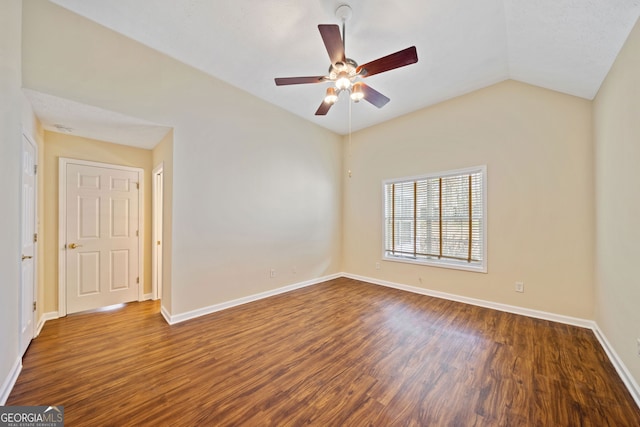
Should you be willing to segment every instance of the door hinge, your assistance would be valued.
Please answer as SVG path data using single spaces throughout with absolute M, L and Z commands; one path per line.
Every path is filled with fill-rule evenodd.
M 34 301 L 33 304 L 33 311 L 36 311 L 37 305 L 36 301 Z
M 38 169 L 38 165 L 36 163 L 34 166 L 34 174 L 37 174 Z
M 34 237 L 33 238 L 35 244 L 38 240 L 38 234 L 36 233 L 34 233 Z
M 139 230 L 136 230 L 136 237 L 139 237 Z
M 140 187 L 140 185 L 138 181 L 136 184 L 136 188 L 139 189 Z
M 139 277 L 136 278 L 136 283 L 139 284 L 140 282 Z

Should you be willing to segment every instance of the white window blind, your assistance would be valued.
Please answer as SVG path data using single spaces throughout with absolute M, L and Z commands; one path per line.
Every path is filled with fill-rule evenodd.
M 448 172 L 420 177 L 384 182 L 384 255 L 386 259 L 441 265 L 482 271 L 486 271 L 485 240 L 485 167 L 460 171 Z

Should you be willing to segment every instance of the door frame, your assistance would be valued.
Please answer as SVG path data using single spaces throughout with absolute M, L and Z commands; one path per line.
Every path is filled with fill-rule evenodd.
M 66 175 L 67 165 L 72 164 L 120 170 L 133 172 L 137 172 L 139 185 L 138 200 L 139 205 L 138 212 L 138 229 L 139 233 L 138 246 L 138 276 L 140 279 L 138 286 L 138 301 L 144 301 L 144 189 L 144 171 L 142 168 L 119 165 L 90 161 L 59 157 L 59 181 L 58 188 L 59 193 L 58 208 L 59 215 L 58 234 L 58 316 L 67 316 L 66 297 L 66 251 L 65 247 L 66 243 L 66 222 L 67 216 L 66 207 L 67 201 L 66 186 L 67 182 Z
M 163 250 L 164 245 L 163 234 L 163 226 L 164 210 L 163 206 L 164 194 L 164 177 L 163 172 L 164 162 L 162 162 L 154 168 L 152 172 L 152 291 L 154 299 L 162 299 L 162 289 L 163 277 L 162 270 L 158 273 L 158 266 L 161 269 L 164 263 Z M 160 267 L 158 264 L 158 257 L 160 260 Z M 158 241 L 161 242 L 158 246 Z
M 37 305 L 38 299 L 38 238 L 37 240 L 39 219 L 38 214 L 38 159 L 39 157 L 38 146 L 27 133 L 23 131 L 22 135 L 24 144 L 24 140 L 33 147 L 34 157 L 34 192 L 33 197 L 34 223 L 33 250 L 33 272 L 32 295 L 33 303 Z M 24 203 L 22 199 L 24 192 L 22 191 L 23 181 L 22 163 L 24 158 L 24 149 L 21 144 L 21 168 L 20 186 L 21 200 L 20 231 L 21 237 L 20 252 L 23 248 L 23 224 L 24 216 L 22 210 Z M 19 336 L 19 348 L 23 349 L 22 323 L 23 315 L 22 310 L 24 306 L 22 299 L 24 294 L 23 290 L 24 284 L 22 280 L 22 268 L 21 273 L 19 296 L 20 294 L 19 308 L 20 315 Z M 37 334 L 37 327 L 38 323 L 37 310 L 31 310 L 32 322 L 32 332 L 31 341 Z

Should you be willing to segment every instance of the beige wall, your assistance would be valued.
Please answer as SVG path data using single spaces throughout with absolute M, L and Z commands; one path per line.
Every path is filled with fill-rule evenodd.
M 636 384 L 640 384 L 640 358 L 637 354 L 640 335 L 640 289 L 635 263 L 640 257 L 640 231 L 637 226 L 640 215 L 640 193 L 638 189 L 640 178 L 639 162 L 640 158 L 640 22 L 637 22 L 602 86 L 593 104 L 595 149 L 596 157 L 596 240 L 597 244 L 596 273 L 596 321 L 615 350 L 635 379 Z
M 173 218 L 172 214 L 173 198 L 173 131 L 170 131 L 157 145 L 152 152 L 152 162 L 154 170 L 159 164 L 163 165 L 163 236 L 162 248 L 163 264 L 162 274 L 163 278 L 162 285 L 162 307 L 169 313 L 171 313 L 171 296 L 172 288 L 171 284 L 172 270 L 172 230 Z
M 170 314 L 174 315 L 339 272 L 342 258 L 341 246 L 342 150 L 340 137 L 270 104 L 46 1 L 23 2 L 23 80 L 26 87 L 173 127 L 173 185 Z M 276 269 L 276 278 L 269 278 L 270 268 Z
M 0 4 L 0 158 L 0 195 L 3 205 L 0 215 L 0 342 L 2 346 L 0 353 L 0 386 L 9 379 L 13 368 L 17 368 L 20 362 L 18 346 L 19 317 L 18 306 L 20 275 L 20 189 L 21 113 L 22 95 L 20 91 L 21 83 L 21 2 L 17 0 L 3 0 Z M 0 389 L 0 405 L 8 398 L 9 389 Z
M 593 188 L 593 164 L 590 102 L 510 80 L 359 132 L 353 135 L 351 147 L 345 147 L 345 162 L 354 175 L 345 181 L 344 226 L 344 270 L 354 274 L 474 298 L 587 319 L 593 318 L 594 205 Z M 380 270 L 374 269 L 382 254 L 382 197 L 381 184 L 383 180 L 462 168 L 486 164 L 488 183 L 488 274 L 386 261 L 382 261 Z M 515 281 L 525 281 L 525 293 L 514 293 Z
M 58 226 L 59 198 L 58 185 L 59 161 L 60 157 L 144 168 L 144 293 L 151 293 L 151 204 L 150 177 L 152 167 L 152 152 L 148 150 L 110 143 L 69 135 L 45 131 L 45 148 L 44 163 L 41 168 L 44 179 L 44 234 L 42 242 L 44 249 L 44 298 L 45 312 L 54 312 L 58 310 Z

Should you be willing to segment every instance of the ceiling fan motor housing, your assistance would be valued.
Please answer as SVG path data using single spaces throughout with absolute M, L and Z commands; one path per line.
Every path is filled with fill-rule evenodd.
M 329 70 L 329 79 L 334 81 L 341 72 L 346 72 L 350 77 L 354 77 L 356 74 L 356 69 L 358 65 L 355 61 L 349 58 L 345 58 L 344 62 L 340 61 L 330 65 Z

